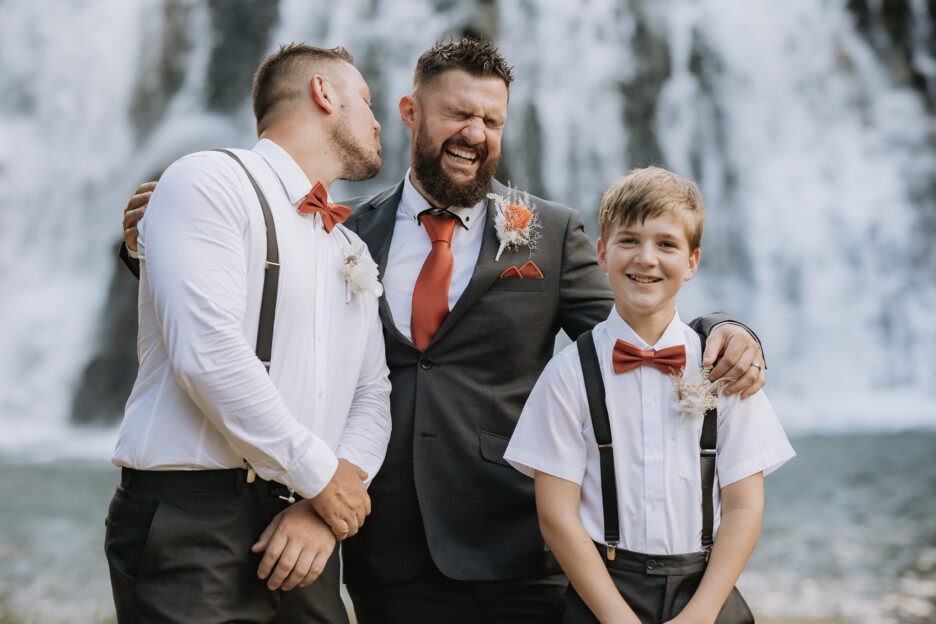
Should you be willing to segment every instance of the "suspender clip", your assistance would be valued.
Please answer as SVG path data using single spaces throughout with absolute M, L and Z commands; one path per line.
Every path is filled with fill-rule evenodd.
M 705 561 L 708 562 L 711 554 L 712 546 L 710 545 L 705 545 L 707 546 L 703 546 L 703 550 L 705 553 Z
M 290 504 L 297 502 L 294 496 L 294 489 L 290 487 L 288 496 L 278 496 L 278 498 L 285 501 Z
M 265 268 L 268 269 L 279 269 L 281 264 L 267 260 L 265 263 Z
M 613 540 L 608 540 L 606 556 L 609 561 L 615 561 L 615 548 L 619 543 L 619 541 Z

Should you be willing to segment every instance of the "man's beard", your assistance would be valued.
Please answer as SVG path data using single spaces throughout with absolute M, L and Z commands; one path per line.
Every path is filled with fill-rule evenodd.
M 357 181 L 371 179 L 380 172 L 382 167 L 382 161 L 379 154 L 368 149 L 359 142 L 355 141 L 351 132 L 349 116 L 346 110 L 338 121 L 331 138 L 331 142 L 337 149 L 342 166 L 343 173 L 339 178 L 348 181 Z
M 440 207 L 459 206 L 472 206 L 487 196 L 498 164 L 499 157 L 489 159 L 486 148 L 483 144 L 478 149 L 461 139 L 449 139 L 437 153 L 429 143 L 428 134 L 421 125 L 415 137 L 415 146 L 412 166 L 415 176 L 419 181 L 424 192 L 428 194 L 430 201 Z M 441 162 L 445 148 L 451 145 L 457 145 L 474 149 L 477 153 L 481 163 L 473 180 L 465 183 L 456 183 L 444 172 Z

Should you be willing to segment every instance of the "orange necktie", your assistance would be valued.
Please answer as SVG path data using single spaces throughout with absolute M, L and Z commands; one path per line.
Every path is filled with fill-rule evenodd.
M 650 364 L 665 374 L 670 375 L 679 374 L 686 362 L 685 345 L 679 345 L 658 350 L 643 350 L 625 341 L 618 339 L 615 344 L 612 357 L 614 372 L 621 373 L 633 370 L 644 364 Z
M 432 247 L 421 269 L 414 288 L 412 303 L 411 330 L 414 345 L 421 351 L 425 350 L 448 314 L 448 294 L 452 276 L 454 261 L 451 245 L 456 220 L 448 217 L 425 214 L 420 219 L 432 243 Z
M 298 212 L 302 214 L 313 214 L 317 212 L 321 213 L 322 222 L 326 232 L 330 233 L 336 224 L 344 222 L 351 213 L 351 208 L 345 205 L 338 204 L 334 204 L 327 202 L 327 192 L 320 182 L 316 182 L 309 194 L 299 203 Z

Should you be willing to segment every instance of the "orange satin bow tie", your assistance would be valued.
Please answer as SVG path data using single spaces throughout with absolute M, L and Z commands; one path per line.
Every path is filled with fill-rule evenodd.
M 684 344 L 657 350 L 643 350 L 623 340 L 617 340 L 613 352 L 612 360 L 615 373 L 620 373 L 633 370 L 644 364 L 650 364 L 665 374 L 672 375 L 678 374 L 685 365 L 686 357 Z
M 322 222 L 326 232 L 330 233 L 336 224 L 344 222 L 348 218 L 351 213 L 351 208 L 345 205 L 331 203 L 327 202 L 327 192 L 320 182 L 316 182 L 309 194 L 301 201 L 298 207 L 299 214 L 313 214 L 317 212 L 321 213 Z

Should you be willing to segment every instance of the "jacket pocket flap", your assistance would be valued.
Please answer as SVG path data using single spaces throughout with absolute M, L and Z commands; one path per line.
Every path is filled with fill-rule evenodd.
M 479 434 L 481 456 L 485 459 L 492 462 L 501 464 L 508 467 L 511 465 L 503 458 L 509 442 L 509 437 L 481 430 Z

